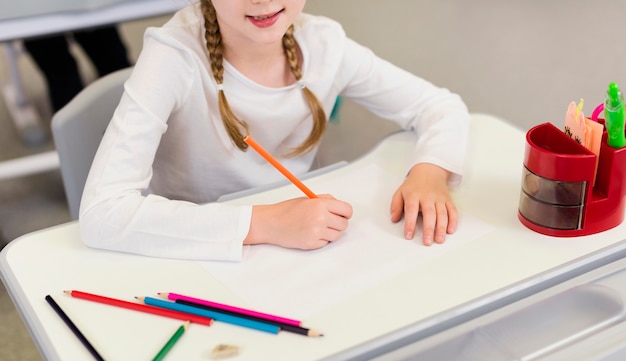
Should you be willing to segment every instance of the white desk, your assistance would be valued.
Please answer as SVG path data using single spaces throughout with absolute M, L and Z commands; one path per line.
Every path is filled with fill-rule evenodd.
M 201 326 L 192 326 L 171 353 L 171 359 L 206 360 L 211 349 L 218 343 L 232 343 L 244 348 L 237 360 L 330 360 L 367 359 L 403 345 L 438 333 L 477 316 L 622 257 L 626 252 L 626 223 L 597 235 L 574 238 L 553 238 L 529 231 L 517 220 L 517 211 L 524 146 L 524 132 L 490 116 L 474 115 L 472 119 L 471 140 L 466 176 L 463 185 L 453 193 L 459 209 L 493 225 L 491 232 L 458 248 L 320 311 L 303 320 L 304 325 L 324 332 L 324 338 L 313 339 L 291 334 L 270 335 L 218 323 L 208 328 Z M 61 292 L 66 289 L 76 289 L 124 299 L 161 292 L 176 292 L 216 299 L 222 302 L 246 306 L 224 285 L 218 282 L 195 262 L 151 258 L 89 249 L 80 242 L 77 224 L 72 222 L 26 235 L 10 243 L 0 254 L 0 269 L 3 280 L 41 353 L 49 360 L 88 359 L 87 351 L 45 302 L 44 295 L 51 294 L 70 315 L 106 359 L 147 359 L 152 351 L 158 349 L 179 322 L 66 297 Z M 386 139 L 372 152 L 346 166 L 310 179 L 332 179 L 363 165 L 374 163 L 397 174 L 407 170 L 406 150 L 412 146 L 413 136 L 408 133 L 398 133 Z M 258 195 L 267 199 L 272 190 Z
M 36 2 L 29 4 L 32 0 L 18 6 L 9 1 L 0 6 L 3 14 L 0 20 L 0 37 L 6 57 L 9 81 L 3 87 L 3 95 L 10 115 L 20 135 L 25 143 L 31 145 L 39 145 L 47 136 L 48 132 L 41 123 L 37 111 L 25 93 L 19 72 L 17 61 L 19 54 L 12 41 L 49 34 L 59 33 L 169 14 L 184 6 L 189 0 L 103 0 L 102 6 L 96 1 L 84 1 L 85 7 L 81 6 L 81 1 L 75 0 L 65 3 L 61 1 L 53 1 L 59 10 L 41 14 Z M 8 163 L 0 162 L 0 180 L 32 174 L 58 168 L 59 161 L 54 150 L 44 153 L 12 160 Z M 46 0 L 43 8 L 50 7 L 50 1 Z M 31 16 L 24 13 L 27 9 L 31 11 Z

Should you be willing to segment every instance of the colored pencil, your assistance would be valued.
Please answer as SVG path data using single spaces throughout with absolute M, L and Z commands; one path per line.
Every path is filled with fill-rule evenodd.
M 77 337 L 95 359 L 100 361 L 104 361 L 103 357 L 96 350 L 87 339 L 73 322 L 56 302 L 50 295 L 45 296 L 46 300 L 54 310 Z
M 319 337 L 324 336 L 320 332 L 310 329 L 299 326 L 292 325 L 253 316 L 247 314 L 243 314 L 227 310 L 214 308 L 214 307 L 196 303 L 181 299 L 178 299 L 174 301 L 181 304 L 204 309 L 212 311 L 226 314 L 244 318 L 255 321 L 264 322 L 275 325 L 279 327 L 281 331 L 285 331 L 302 335 L 312 337 Z
M 208 310 L 164 300 L 151 297 L 137 297 L 137 299 L 143 302 L 147 305 L 154 306 L 198 316 L 209 317 L 217 321 L 228 323 L 261 331 L 277 334 L 280 330 L 278 326 L 264 322 L 257 321 L 213 311 Z
M 174 293 L 160 293 L 158 294 L 169 299 L 177 303 L 198 307 L 217 312 L 225 313 L 231 315 L 258 321 L 274 324 L 280 327 L 282 331 L 286 331 L 312 337 L 317 337 L 324 336 L 319 332 L 314 330 L 301 327 L 301 321 L 287 318 L 228 305 L 197 298 Z
M 205 316 L 194 316 L 187 313 L 179 312 L 173 310 L 169 310 L 158 307 L 154 307 L 143 304 L 116 299 L 104 296 L 97 295 L 79 291 L 72 290 L 70 291 L 63 291 L 67 294 L 73 297 L 87 300 L 109 305 L 128 309 L 162 316 L 186 321 L 188 320 L 194 323 L 206 325 L 211 325 L 212 319 Z
M 247 315 L 271 321 L 294 326 L 301 326 L 301 321 L 278 316 L 246 309 L 206 300 L 170 292 L 171 293 L 158 293 L 162 296 L 174 301 L 180 300 L 189 302 L 214 308 L 215 310 L 224 311 L 229 311 L 241 315 Z
M 307 187 L 294 175 L 266 150 L 254 140 L 251 136 L 247 135 L 244 139 L 244 141 L 280 172 L 289 180 L 301 190 L 310 198 L 317 198 L 317 195 L 314 193 Z
M 190 322 L 186 321 L 183 325 L 181 325 L 162 348 L 153 359 L 153 361 L 158 361 L 162 360 L 165 356 L 179 339 L 185 331 L 188 326 Z

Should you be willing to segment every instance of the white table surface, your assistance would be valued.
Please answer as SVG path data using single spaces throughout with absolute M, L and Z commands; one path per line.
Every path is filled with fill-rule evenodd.
M 219 343 L 235 344 L 242 348 L 240 355 L 232 360 L 277 360 L 364 359 L 364 353 L 410 334 L 438 332 L 441 324 L 485 307 L 581 268 L 587 267 L 624 250 L 625 224 L 599 234 L 573 238 L 558 238 L 541 235 L 524 227 L 517 218 L 517 212 L 524 147 L 524 132 L 494 117 L 478 114 L 472 116 L 471 141 L 464 183 L 453 194 L 459 209 L 494 226 L 491 232 L 458 248 L 329 307 L 303 320 L 305 326 L 322 331 L 326 336 L 317 339 L 284 333 L 272 335 L 219 323 L 209 327 L 193 325 L 170 353 L 172 359 L 198 360 L 209 359 L 210 350 Z M 23 236 L 12 242 L 0 253 L 0 275 L 42 354 L 48 360 L 89 359 L 87 351 L 45 302 L 44 296 L 50 293 L 69 314 L 106 359 L 146 359 L 165 342 L 180 322 L 63 296 L 62 290 L 74 289 L 125 299 L 162 292 L 175 292 L 208 298 L 245 307 L 226 285 L 221 284 L 193 261 L 167 260 L 88 249 L 80 240 L 77 223 L 71 222 Z M 398 133 L 389 137 L 371 152 L 347 166 L 318 176 L 319 179 L 338 177 L 356 167 L 373 163 L 393 172 L 404 173 L 408 166 L 403 153 L 413 145 L 413 134 Z M 262 198 L 281 189 L 258 194 Z

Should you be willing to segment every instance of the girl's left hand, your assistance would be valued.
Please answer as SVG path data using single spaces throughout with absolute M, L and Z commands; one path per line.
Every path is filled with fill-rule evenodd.
M 420 163 L 413 167 L 404 181 L 392 197 L 390 212 L 391 212 L 391 221 L 395 223 L 401 220 L 403 215 L 405 220 L 404 227 L 404 235 L 406 239 L 412 239 L 415 233 L 418 217 L 421 212 L 423 227 L 423 244 L 429 246 L 434 242 L 443 243 L 447 234 L 452 234 L 456 230 L 458 218 L 457 210 L 451 198 L 447 182 L 450 173 L 441 167 L 427 163 Z

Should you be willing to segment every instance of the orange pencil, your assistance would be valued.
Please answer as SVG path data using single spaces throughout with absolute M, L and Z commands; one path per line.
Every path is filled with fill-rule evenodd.
M 262 147 L 251 137 L 248 134 L 244 139 L 245 142 L 256 151 L 272 165 L 296 186 L 306 194 L 310 198 L 317 198 L 317 195 L 308 188 L 294 175 L 287 169 L 276 159 L 268 152 Z

